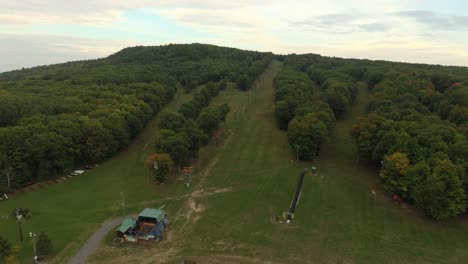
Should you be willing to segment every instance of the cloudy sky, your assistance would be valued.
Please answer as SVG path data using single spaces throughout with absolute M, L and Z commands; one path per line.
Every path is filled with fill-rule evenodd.
M 245 1 L 191 0 L 96 0 L 92 1 L 44 0 L 0 0 L 0 72 L 25 67 L 84 59 L 104 57 L 125 47 L 137 45 L 157 45 L 171 43 L 206 43 L 252 50 L 269 51 L 277 53 L 315 53 L 332 56 L 468 66 L 468 1 L 460 0 L 363 0 L 359 1 L 303 0 L 299 1 L 269 0 Z

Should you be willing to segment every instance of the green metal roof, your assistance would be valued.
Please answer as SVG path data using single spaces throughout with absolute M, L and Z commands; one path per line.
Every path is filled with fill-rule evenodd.
M 126 219 L 124 219 L 124 220 L 118 229 L 115 230 L 120 232 L 125 233 L 128 229 L 133 228 L 136 222 L 136 220 L 128 218 Z
M 161 221 L 164 216 L 164 211 L 158 209 L 146 208 L 139 214 L 139 217 L 154 218 L 159 222 L 160 221 Z

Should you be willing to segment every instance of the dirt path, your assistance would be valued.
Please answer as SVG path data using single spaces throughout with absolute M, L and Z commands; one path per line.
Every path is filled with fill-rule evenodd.
M 105 222 L 102 225 L 88 240 L 73 258 L 70 259 L 68 263 L 71 264 L 80 264 L 85 263 L 88 257 L 99 247 L 100 243 L 106 235 L 109 232 L 123 221 L 124 217 L 120 217 L 118 218 L 112 219 Z

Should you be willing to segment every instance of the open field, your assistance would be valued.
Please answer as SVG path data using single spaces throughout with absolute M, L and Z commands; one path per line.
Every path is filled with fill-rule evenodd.
M 229 102 L 232 109 L 227 118 L 227 125 L 218 148 L 212 142 L 201 150 L 196 166 L 193 185 L 188 189 L 172 180 L 160 186 L 152 184 L 142 164 L 146 152 L 145 147 L 155 123 L 154 121 L 128 150 L 93 171 L 64 183 L 26 194 L 0 205 L 0 215 L 8 214 L 15 206 L 29 207 L 33 213 L 33 219 L 24 223 L 24 232 L 46 230 L 58 249 L 68 246 L 59 256 L 59 262 L 77 251 L 79 247 L 105 219 L 121 214 L 119 192 L 125 191 L 130 211 L 137 212 L 146 206 L 158 206 L 164 204 L 173 222 L 165 240 L 149 248 L 132 246 L 121 248 L 114 248 L 104 243 L 89 262 L 94 263 L 172 263 L 184 259 L 206 263 L 465 263 L 468 258 L 468 224 L 460 220 L 442 224 L 427 220 L 413 209 L 401 209 L 384 197 L 378 186 L 375 171 L 355 162 L 355 149 L 348 132 L 357 118 L 362 115 L 369 99 L 366 87 L 361 84 L 360 93 L 352 111 L 340 120 L 330 141 L 322 147 L 322 151 L 316 164 L 291 162 L 295 155 L 288 146 L 286 134 L 276 128 L 273 113 L 273 94 L 272 79 L 282 65 L 276 61 L 261 77 L 249 93 L 228 89 L 214 99 L 213 103 Z M 305 178 L 295 221 L 289 227 L 272 222 L 273 216 L 288 209 L 301 170 L 312 165 L 318 166 L 318 176 Z M 16 225 L 13 220 L 0 220 L 0 229 L 6 231 L 4 236 L 18 244 Z M 32 256 L 31 244 L 26 241 L 21 252 L 23 262 Z M 180 95 L 167 109 L 176 109 L 188 96 Z
M 318 177 L 307 177 L 304 182 L 301 198 L 293 225 L 285 226 L 271 222 L 274 215 L 287 210 L 293 195 L 299 173 L 303 168 L 312 166 L 312 163 L 291 163 L 294 156 L 287 143 L 286 134 L 275 127 L 273 112 L 273 98 L 272 78 L 281 65 L 277 62 L 263 76 L 251 92 L 250 101 L 241 95 L 229 98 L 233 104 L 242 103 L 246 105 L 239 114 L 229 113 L 228 122 L 233 134 L 218 151 L 210 151 L 211 147 L 203 149 L 200 155 L 211 157 L 211 162 L 205 162 L 204 169 L 198 174 L 194 195 L 182 197 L 184 203 L 176 215 L 167 239 L 156 246 L 135 251 L 134 247 L 119 249 L 104 245 L 94 257 L 93 263 L 124 263 L 131 260 L 140 263 L 174 263 L 178 260 L 186 259 L 204 263 L 252 263 L 256 262 L 275 263 L 464 263 L 468 256 L 468 252 L 465 248 L 468 241 L 468 225 L 461 220 L 443 224 L 427 220 L 413 209 L 401 209 L 385 198 L 378 186 L 375 171 L 355 162 L 355 150 L 348 132 L 357 118 L 362 115 L 369 99 L 369 95 L 365 86 L 361 85 L 360 94 L 352 111 L 340 120 L 330 141 L 323 146 L 317 165 L 319 173 Z M 224 100 L 222 96 L 215 100 Z

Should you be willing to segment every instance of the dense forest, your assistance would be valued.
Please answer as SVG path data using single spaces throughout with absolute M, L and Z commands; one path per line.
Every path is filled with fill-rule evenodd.
M 226 116 L 230 109 L 228 105 L 224 104 L 216 106 L 209 106 L 210 101 L 222 90 L 226 88 L 226 82 L 221 82 L 216 84 L 209 82 L 194 93 L 193 99 L 190 101 L 181 105 L 179 113 L 169 112 L 162 115 L 159 124 L 159 128 L 155 133 L 153 140 L 154 150 L 162 154 L 168 154 L 173 162 L 177 165 L 178 168 L 190 161 L 193 156 L 195 156 L 200 146 L 206 144 L 213 133 L 218 127 L 220 123 L 225 121 Z
M 358 92 L 358 85 L 366 85 L 373 97 L 367 109 L 367 114 L 356 123 L 351 133 L 358 150 L 357 159 L 361 162 L 373 163 L 381 169 L 379 175 L 384 189 L 389 196 L 411 203 L 422 209 L 429 216 L 438 220 L 459 215 L 465 212 L 468 204 L 468 90 L 465 86 L 468 82 L 468 68 L 433 65 L 400 63 L 377 61 L 331 58 L 310 54 L 305 55 L 289 55 L 282 58 L 285 62 L 284 70 L 278 75 L 275 83 L 276 93 L 275 102 L 278 127 L 288 130 L 288 137 L 292 148 L 299 151 L 299 158 L 306 160 L 315 159 L 322 142 L 327 139 L 333 127 L 334 121 L 349 110 Z M 320 94 L 313 97 L 313 91 Z
M 468 187 L 468 143 L 467 139 L 468 117 L 468 89 L 464 87 L 468 70 L 461 68 L 432 67 L 417 65 L 400 65 L 391 69 L 389 64 L 383 64 L 380 68 L 382 79 L 371 86 L 373 97 L 368 109 L 368 115 L 360 120 L 353 129 L 352 135 L 358 147 L 360 157 L 381 164 L 380 176 L 384 188 L 389 194 L 398 196 L 422 209 L 428 215 L 436 219 L 443 219 L 458 215 L 466 211 Z
M 134 47 L 124 49 L 106 58 L 94 60 L 73 62 L 0 73 L 0 192 L 11 190 L 32 182 L 53 178 L 69 171 L 78 166 L 101 162 L 128 145 L 131 139 L 136 136 L 152 117 L 166 104 L 172 99 L 178 89 L 182 89 L 187 92 L 197 89 L 194 101 L 183 106 L 180 114 L 190 120 L 195 119 L 197 129 L 201 130 L 200 137 L 210 133 L 213 126 L 208 119 L 215 114 L 217 118 L 222 119 L 228 109 L 225 107 L 204 109 L 212 96 L 229 83 L 233 83 L 243 90 L 247 89 L 273 58 L 273 54 L 247 51 L 200 44 L 170 45 L 154 47 Z M 195 121 L 184 122 L 185 127 L 193 126 Z M 190 149 L 196 149 L 195 143 L 192 139 Z M 162 149 L 168 146 L 158 146 Z
M 275 79 L 275 112 L 278 125 L 280 129 L 287 129 L 289 143 L 298 153 L 298 158 L 304 160 L 313 160 L 317 157 L 321 144 L 328 139 L 335 125 L 336 119 L 348 111 L 356 98 L 358 90 L 356 83 L 364 78 L 365 69 L 347 64 L 341 64 L 332 59 L 315 55 L 290 55 L 285 58 L 285 66 Z

